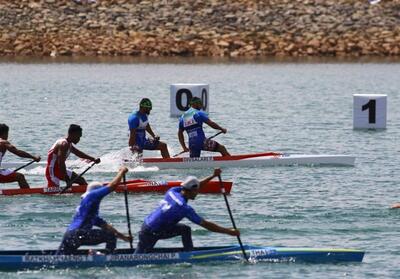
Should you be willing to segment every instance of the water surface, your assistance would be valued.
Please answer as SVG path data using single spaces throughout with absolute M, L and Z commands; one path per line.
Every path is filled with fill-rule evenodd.
M 303 167 L 241 168 L 223 170 L 223 179 L 234 181 L 234 188 L 229 199 L 244 243 L 266 245 L 361 248 L 367 251 L 364 263 L 339 265 L 279 264 L 261 264 L 249 265 L 240 263 L 164 266 L 79 270 L 33 271 L 0 274 L 2 278 L 68 278 L 73 277 L 121 278 L 125 277 L 170 278 L 249 277 L 288 278 L 347 277 L 351 278 L 400 277 L 398 230 L 399 212 L 388 208 L 398 197 L 400 105 L 400 64 L 376 62 L 368 63 L 251 63 L 117 63 L 22 63 L 4 62 L 0 64 L 0 94 L 1 98 L 0 121 L 10 125 L 10 139 L 16 146 L 45 158 L 47 151 L 56 139 L 65 135 L 69 123 L 79 123 L 85 131 L 77 148 L 95 156 L 108 156 L 126 147 L 128 139 L 127 117 L 142 97 L 149 97 L 154 103 L 150 120 L 153 128 L 170 147 L 173 154 L 180 151 L 177 135 L 177 119 L 169 117 L 169 85 L 173 83 L 208 83 L 210 87 L 210 118 L 228 129 L 228 134 L 215 138 L 235 154 L 272 150 L 293 153 L 318 154 L 346 154 L 357 156 L 355 167 Z M 38 196 L 0 197 L 0 249 L 36 249 L 57 247 L 79 201 L 79 196 L 44 197 Z M 357 93 L 382 93 L 388 95 L 388 117 L 387 130 L 352 130 L 352 95 Z M 222 196 L 203 195 L 191 203 L 201 216 L 226 226 L 231 226 Z M 143 219 L 156 205 L 163 196 L 155 194 L 129 196 L 133 230 L 137 232 Z M 123 195 L 111 195 L 102 202 L 101 214 L 119 229 L 126 232 L 126 222 Z M 212 170 L 166 170 L 142 173 L 130 173 L 128 179 L 140 178 L 174 180 L 182 179 L 189 174 L 206 177 Z M 193 224 L 194 245 L 217 245 L 235 243 L 235 238 L 209 232 Z M 85 175 L 88 180 L 110 180 L 114 173 L 94 170 Z M 44 179 L 40 172 L 27 173 L 27 178 L 32 185 L 43 185 Z M 179 239 L 160 241 L 159 246 L 180 246 Z M 17 161 L 15 156 L 7 153 L 6 160 Z M 215 131 L 206 127 L 206 133 L 211 136 Z M 119 247 L 127 247 L 126 243 L 119 242 Z M 2 189 L 16 185 L 1 185 Z

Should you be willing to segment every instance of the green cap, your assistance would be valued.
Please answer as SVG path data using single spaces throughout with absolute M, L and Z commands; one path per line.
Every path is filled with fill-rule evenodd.
M 194 104 L 198 104 L 202 105 L 202 100 L 201 99 L 197 97 L 193 97 L 190 101 L 191 106 L 192 105 Z
M 143 98 L 140 102 L 139 106 L 144 108 L 148 108 L 152 109 L 152 104 L 150 100 L 151 99 L 145 98 Z

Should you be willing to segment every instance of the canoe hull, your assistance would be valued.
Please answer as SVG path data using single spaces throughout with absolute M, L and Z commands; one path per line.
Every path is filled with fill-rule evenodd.
M 239 261 L 243 260 L 243 256 L 239 246 L 233 246 L 209 247 L 198 248 L 190 252 L 184 252 L 178 248 L 158 248 L 154 253 L 134 255 L 132 250 L 125 249 L 117 250 L 113 255 L 88 255 L 88 250 L 80 250 L 78 255 L 55 255 L 55 250 L 39 251 L 0 251 L 0 270 L 16 270 L 50 268 L 81 268 L 115 266 L 126 266 L 172 264 L 185 263 L 224 262 Z M 272 247 L 252 246 L 245 245 L 246 252 L 252 261 L 257 262 L 288 263 L 286 262 L 301 263 L 332 263 L 355 262 L 363 262 L 364 251 L 352 249 L 308 248 Z
M 228 157 L 214 156 L 194 158 L 174 158 L 170 159 L 152 158 L 144 158 L 142 162 L 143 166 L 148 167 L 156 167 L 160 169 L 172 169 L 195 168 L 205 168 L 228 167 L 265 167 L 280 166 L 303 165 L 309 166 L 318 165 L 345 166 L 354 166 L 355 162 L 355 157 L 346 155 L 291 155 L 275 153 L 260 153 L 258 157 L 257 154 L 237 155 Z
M 137 180 L 131 180 L 127 182 L 127 191 L 130 193 L 164 193 L 169 189 L 173 187 L 180 186 L 181 181 L 159 181 Z M 60 194 L 61 188 L 55 188 L 37 187 L 39 188 L 21 189 L 6 189 L 0 190 L 0 195 L 29 195 L 36 194 L 51 195 Z M 200 193 L 207 194 L 216 194 L 221 193 L 220 184 L 218 181 L 209 181 L 200 191 Z M 84 193 L 86 190 L 86 185 L 75 185 L 68 190 L 63 194 L 73 194 Z M 233 183 L 227 181 L 223 181 L 223 185 L 225 189 L 226 193 L 230 193 Z M 121 184 L 116 190 L 116 192 L 124 192 L 124 188 Z
M 263 167 L 280 166 L 303 165 L 311 166 L 316 165 L 323 166 L 327 165 L 336 166 L 354 166 L 356 157 L 347 155 L 316 155 L 294 154 L 287 154 L 275 152 L 266 152 L 264 153 L 258 153 L 237 155 L 233 155 L 228 157 L 216 156 L 205 156 L 197 158 L 182 157 L 165 159 L 161 158 L 144 158 L 140 160 L 140 163 L 136 161 L 125 161 L 122 163 L 128 167 L 136 168 L 139 164 L 145 167 L 156 167 L 160 169 L 177 169 L 200 168 L 231 167 Z M 3 168 L 16 168 L 22 165 L 24 163 L 7 163 L 5 161 L 2 165 Z M 40 162 L 29 166 L 25 169 L 27 170 L 39 167 L 46 167 L 45 163 Z

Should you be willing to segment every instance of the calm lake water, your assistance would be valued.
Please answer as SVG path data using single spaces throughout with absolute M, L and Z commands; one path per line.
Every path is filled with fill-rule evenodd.
M 170 117 L 169 85 L 173 83 L 206 83 L 210 85 L 210 118 L 228 129 L 228 133 L 217 137 L 233 154 L 258 152 L 270 150 L 306 154 L 346 154 L 356 156 L 356 165 L 352 167 L 284 167 L 223 169 L 222 179 L 234 181 L 234 187 L 229 198 L 237 224 L 241 228 L 243 242 L 247 244 L 322 247 L 364 248 L 367 252 L 362 264 L 319 265 L 301 264 L 254 264 L 234 263 L 75 270 L 31 271 L 15 273 L 0 273 L 0 278 L 79 278 L 83 277 L 108 278 L 208 278 L 212 277 L 283 278 L 335 278 L 340 277 L 353 278 L 400 277 L 399 211 L 388 209 L 391 204 L 400 200 L 399 191 L 400 151 L 399 147 L 400 127 L 400 64 L 377 61 L 367 63 L 327 62 L 289 62 L 197 63 L 169 60 L 160 62 L 111 63 L 27 62 L 1 61 L 0 66 L 0 95 L 1 99 L 0 120 L 10 126 L 10 139 L 16 146 L 45 158 L 47 151 L 57 138 L 64 136 L 70 122 L 83 126 L 83 137 L 77 147 L 90 154 L 102 157 L 105 163 L 127 146 L 128 137 L 127 117 L 142 97 L 149 97 L 153 102 L 153 110 L 150 116 L 152 127 L 170 147 L 172 154 L 180 151 L 177 135 L 177 119 Z M 56 248 L 81 198 L 77 196 L 42 197 L 38 196 L 0 197 L 0 250 Z M 357 93 L 380 93 L 388 95 L 387 130 L 352 130 L 352 95 Z M 204 194 L 191 203 L 201 216 L 226 226 L 231 225 L 222 196 Z M 162 196 L 155 194 L 129 195 L 133 232 L 137 232 L 144 217 L 155 207 Z M 111 195 L 102 202 L 101 214 L 121 231 L 127 231 L 123 195 Z M 200 176 L 210 175 L 211 170 L 152 170 L 144 172 L 130 172 L 128 179 L 138 178 L 171 180 L 182 179 L 189 174 Z M 198 246 L 236 243 L 236 238 L 209 232 L 192 223 L 194 244 Z M 86 175 L 87 180 L 112 180 L 114 165 L 103 169 L 95 169 Z M 41 170 L 26 173 L 30 185 L 43 185 L 45 181 Z M 178 238 L 159 242 L 159 246 L 181 246 Z M 5 161 L 19 161 L 14 155 L 7 153 Z M 205 128 L 208 135 L 215 134 L 211 128 Z M 127 247 L 126 243 L 119 242 L 119 247 Z M 0 185 L 4 188 L 17 185 Z

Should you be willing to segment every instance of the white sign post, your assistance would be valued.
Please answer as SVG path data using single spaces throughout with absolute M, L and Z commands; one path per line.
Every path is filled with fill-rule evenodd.
M 353 129 L 385 129 L 387 120 L 387 95 L 381 94 L 353 94 Z
M 197 97 L 201 99 L 203 104 L 203 110 L 208 112 L 209 108 L 209 84 L 172 84 L 170 87 L 170 112 L 171 116 L 179 116 L 183 114 L 187 110 L 190 108 L 190 101 L 193 97 Z

